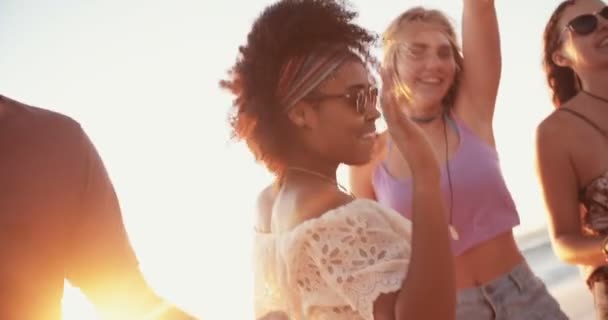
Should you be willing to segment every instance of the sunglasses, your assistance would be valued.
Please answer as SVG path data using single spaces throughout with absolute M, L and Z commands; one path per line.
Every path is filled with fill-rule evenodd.
M 586 14 L 581 15 L 574 18 L 564 27 L 564 31 L 568 29 L 581 36 L 589 35 L 596 30 L 599 24 L 598 16 L 601 16 L 603 19 L 608 20 L 608 6 L 605 6 L 604 8 L 594 13 Z
M 378 96 L 378 89 L 373 86 L 360 88 L 348 90 L 349 92 L 341 94 L 314 94 L 305 98 L 304 100 L 312 103 L 316 103 L 330 99 L 343 99 L 360 114 L 365 114 L 369 110 L 376 107 Z

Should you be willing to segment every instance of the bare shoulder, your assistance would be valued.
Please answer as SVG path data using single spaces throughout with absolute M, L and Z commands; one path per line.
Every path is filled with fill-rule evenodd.
M 257 198 L 256 205 L 255 226 L 257 231 L 264 232 L 270 232 L 271 228 L 272 211 L 276 197 L 277 190 L 274 183 L 267 186 L 259 193 Z
M 536 133 L 538 137 L 542 136 L 545 137 L 548 135 L 556 134 L 557 133 L 557 129 L 559 126 L 559 116 L 557 116 L 555 111 L 552 113 L 540 122 L 536 129 Z
M 307 220 L 318 218 L 330 211 L 345 205 L 353 201 L 353 198 L 346 194 L 340 191 L 334 186 L 327 184 L 327 186 L 303 191 L 295 200 L 295 205 L 296 211 L 291 223 L 291 228 Z
M 568 134 L 564 134 L 568 127 L 568 118 L 564 114 L 564 112 L 560 112 L 556 110 L 549 115 L 541 121 L 536 130 L 536 134 L 537 142 L 545 144 L 548 142 L 561 140 L 563 138 L 567 138 Z M 561 107 L 568 107 L 567 104 Z
M 570 159 L 571 156 L 576 153 L 580 146 L 580 138 L 577 133 L 577 125 L 573 121 L 578 120 L 565 113 L 556 110 L 544 119 L 538 126 L 536 130 L 536 145 L 537 157 L 547 159 L 544 161 L 555 161 L 555 159 Z M 561 107 L 568 107 L 567 104 Z

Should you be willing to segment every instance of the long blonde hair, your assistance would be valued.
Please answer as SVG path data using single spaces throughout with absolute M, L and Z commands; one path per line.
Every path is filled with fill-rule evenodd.
M 382 42 L 383 46 L 383 67 L 393 71 L 395 75 L 394 79 L 399 90 L 407 98 L 410 94 L 409 89 L 402 83 L 398 76 L 397 68 L 399 52 L 401 42 L 398 40 L 403 37 L 408 27 L 416 23 L 422 23 L 430 26 L 444 33 L 450 42 L 453 51 L 453 55 L 456 65 L 456 74 L 452 85 L 445 96 L 442 100 L 444 107 L 451 108 L 455 101 L 460 84 L 463 65 L 463 58 L 462 53 L 457 41 L 456 33 L 452 24 L 446 15 L 438 10 L 421 7 L 415 7 L 406 11 L 393 20 L 383 34 Z

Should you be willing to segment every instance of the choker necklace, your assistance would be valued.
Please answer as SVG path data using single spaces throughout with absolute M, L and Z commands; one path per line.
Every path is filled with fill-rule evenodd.
M 433 115 L 435 116 L 425 117 L 421 117 L 411 116 L 410 119 L 411 120 L 416 123 L 421 124 L 425 124 L 429 123 L 433 121 L 439 117 L 438 115 Z
M 325 181 L 334 185 L 340 190 L 348 195 L 354 199 L 356 198 L 355 195 L 343 186 L 336 180 L 318 172 L 301 167 L 297 167 L 291 166 L 293 167 L 288 167 L 287 166 L 286 171 L 297 171 L 309 174 L 317 177 L 320 178 Z
M 599 101 L 601 101 L 608 104 L 608 98 L 604 98 L 600 96 L 596 95 L 584 90 L 581 90 L 582 92 L 591 97 Z
M 446 113 L 446 109 L 442 107 L 442 110 L 438 113 L 433 115 L 427 116 L 415 116 L 413 115 L 408 117 L 414 122 L 420 124 L 427 124 L 439 118 L 443 118 Z

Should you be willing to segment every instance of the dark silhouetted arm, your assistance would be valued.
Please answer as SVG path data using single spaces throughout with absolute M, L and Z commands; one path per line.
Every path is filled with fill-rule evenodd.
M 145 280 L 139 268 L 137 259 L 129 240 L 122 220 L 120 207 L 114 189 L 101 159 L 88 137 L 82 132 L 82 142 L 75 154 L 78 158 L 84 155 L 83 168 L 74 169 L 82 173 L 82 192 L 81 201 L 73 214 L 71 236 L 67 244 L 69 251 L 66 274 L 71 283 L 80 288 L 100 313 L 103 319 L 136 319 L 177 320 L 194 318 L 168 303 L 154 293 Z

